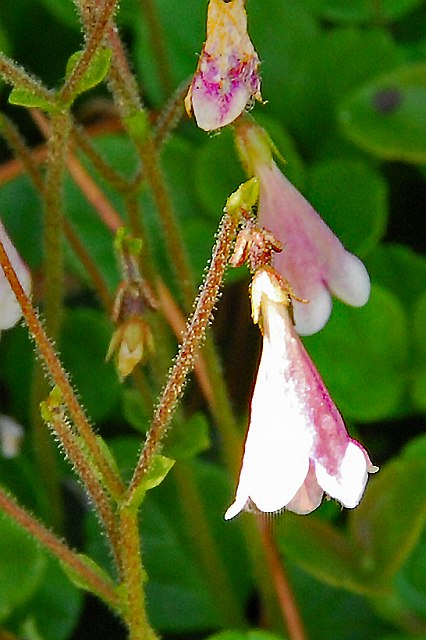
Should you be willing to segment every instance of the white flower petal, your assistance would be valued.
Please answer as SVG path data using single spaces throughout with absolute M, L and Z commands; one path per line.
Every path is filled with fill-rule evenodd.
M 344 506 L 348 508 L 353 508 L 358 505 L 364 492 L 368 477 L 369 465 L 368 457 L 360 445 L 349 439 L 345 453 L 340 463 L 338 471 L 331 475 L 327 471 L 320 463 L 316 462 L 315 466 L 317 479 L 319 484 L 327 494 L 336 499 Z
M 311 461 L 308 474 L 304 482 L 292 500 L 287 504 L 286 509 L 300 515 L 305 515 L 310 513 L 320 506 L 323 497 L 324 491 L 319 485 L 316 478 L 314 463 Z
M 0 331 L 6 329 L 13 327 L 22 315 L 21 308 L 5 276 L 3 271 L 0 266 Z M 0 237 L 5 250 L 20 282 L 25 292 L 28 294 L 31 287 L 30 275 L 28 270 L 9 238 L 1 222 L 0 223 Z
M 363 306 L 368 301 L 370 294 L 370 279 L 367 270 L 362 262 L 354 255 L 346 251 L 335 263 L 331 268 L 330 266 L 328 284 L 333 294 L 347 304 L 357 307 Z
M 313 427 L 300 402 L 297 380 L 292 374 L 293 363 L 289 353 L 292 348 L 291 335 L 287 332 L 290 321 L 287 307 L 282 303 L 273 302 L 266 298 L 262 306 L 264 338 L 262 355 L 252 400 L 250 422 L 235 503 L 227 510 L 226 519 L 231 518 L 243 509 L 250 498 L 260 511 L 273 512 L 281 510 L 295 495 L 305 480 L 309 469 L 309 452 L 312 446 L 313 434 Z
M 311 335 L 321 330 L 327 322 L 330 316 L 332 309 L 332 300 L 329 291 L 324 287 L 315 287 L 315 291 L 310 295 L 308 290 L 304 294 L 309 296 L 307 304 L 293 300 L 294 313 L 295 319 L 295 328 L 299 335 Z

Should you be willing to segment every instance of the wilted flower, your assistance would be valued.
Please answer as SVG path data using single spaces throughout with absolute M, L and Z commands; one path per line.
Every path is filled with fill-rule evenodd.
M 260 186 L 259 223 L 269 230 L 284 245 L 284 250 L 274 257 L 273 266 L 290 281 L 297 297 L 307 300 L 308 304 L 294 302 L 295 329 L 302 335 L 314 334 L 325 325 L 330 315 L 332 305 L 330 292 L 346 303 L 355 306 L 362 306 L 368 301 L 370 290 L 369 276 L 362 262 L 355 256 L 348 252 L 308 202 L 280 171 L 273 160 L 271 143 L 265 131 L 246 119 L 236 127 L 237 142 L 241 157 L 249 172 L 258 177 Z
M 247 18 L 244 7 L 244 0 L 210 0 L 207 19 L 207 38 L 201 54 L 196 72 L 185 100 L 185 106 L 189 115 L 193 112 L 199 127 L 207 131 L 218 129 L 234 121 L 241 113 L 252 99 L 261 100 L 260 87 L 260 79 L 258 71 L 259 59 L 247 33 Z
M 252 285 L 252 299 L 253 321 L 261 323 L 263 334 L 263 349 L 252 400 L 250 422 L 235 501 L 224 515 L 226 519 L 232 518 L 245 508 L 256 508 L 263 512 L 276 512 L 284 508 L 300 514 L 308 514 L 320 505 L 324 492 L 349 508 L 357 506 L 363 494 L 369 473 L 376 471 L 363 447 L 349 436 L 342 418 L 293 326 L 289 312 L 290 295 L 278 274 L 268 266 L 256 271 Z
M 152 354 L 154 350 L 154 344 L 150 328 L 146 321 L 140 317 L 132 316 L 122 324 L 118 328 L 114 333 L 111 340 L 106 358 L 108 361 L 115 353 L 116 366 L 121 379 L 129 375 L 137 364 L 146 360 L 148 356 Z
M 22 315 L 21 308 L 5 276 L 3 271 L 0 266 L 0 331 L 13 327 Z M 29 271 L 17 252 L 6 232 L 6 231 L 0 220 L 0 239 L 19 280 L 25 292 L 29 294 L 31 287 L 31 281 Z

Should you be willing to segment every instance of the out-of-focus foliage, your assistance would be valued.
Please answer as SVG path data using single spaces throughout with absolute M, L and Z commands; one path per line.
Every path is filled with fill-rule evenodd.
M 247 0 L 249 29 L 262 63 L 264 105 L 257 105 L 253 114 L 268 131 L 286 161 L 280 168 L 310 200 L 348 248 L 364 260 L 372 280 L 372 296 L 366 308 L 354 309 L 336 302 L 328 326 L 304 342 L 354 434 L 366 445 L 380 472 L 371 479 L 361 506 L 347 515 L 328 502 L 309 517 L 282 514 L 276 527 L 279 547 L 286 561 L 310 640 L 376 638 L 380 640 L 407 640 L 426 637 L 426 441 L 423 435 L 426 409 L 426 227 L 426 4 L 419 0 Z M 177 460 L 161 486 L 148 493 L 141 515 L 144 561 L 149 579 L 146 587 L 151 624 L 167 638 L 226 640 L 278 640 L 285 637 L 279 620 L 270 621 L 273 633 L 254 629 L 264 621 L 255 614 L 258 597 L 255 568 L 248 561 L 244 531 L 250 514 L 228 523 L 222 520 L 236 480 L 223 470 L 219 437 L 193 386 L 162 453 Z M 129 477 L 152 412 L 137 391 L 120 384 L 112 365 L 104 362 L 112 327 L 91 288 L 89 277 L 71 248 L 67 247 L 66 313 L 58 347 L 83 402 L 105 441 L 111 444 L 124 476 Z M 66 575 L 5 517 L 0 517 L 0 625 L 29 640 L 76 640 L 87 637 L 78 622 L 90 620 L 91 635 L 113 623 L 107 611 L 92 609 Z M 199 132 L 185 117 L 163 146 L 162 162 L 196 281 L 200 282 L 225 200 L 244 178 L 229 129 L 212 138 Z M 193 73 L 205 34 L 206 2 L 187 0 L 122 0 L 118 20 L 145 100 L 155 119 L 173 91 Z M 52 86 L 64 76 L 68 59 L 82 49 L 79 20 L 71 0 L 23 0 L 0 3 L 0 48 Z M 21 326 L 0 336 L 0 412 L 15 416 L 27 428 L 23 448 L 15 460 L 0 459 L 0 482 L 39 517 L 49 520 L 49 497 L 39 479 L 31 443 L 33 348 Z M 40 199 L 26 175 L 19 175 L 0 183 L 0 217 L 38 282 L 43 258 Z M 216 340 L 222 349 L 225 373 L 237 370 L 249 389 L 254 373 L 247 367 L 257 346 L 246 337 L 251 319 L 235 312 L 246 292 L 245 270 L 232 271 L 220 307 Z M 69 175 L 65 187 L 68 218 L 113 292 L 120 279 L 111 235 Z M 73 545 L 108 569 L 111 559 L 68 465 L 59 461 L 66 498 L 66 532 Z M 253 630 L 239 630 L 229 620 L 218 589 L 205 573 L 200 545 L 206 540 L 194 504 L 204 513 L 211 544 L 220 559 L 230 589 Z M 98 127 L 93 143 L 113 167 L 127 177 L 134 175 L 137 153 L 123 134 Z M 165 255 L 164 239 L 150 196 L 141 188 L 140 199 L 155 267 L 174 293 L 177 287 Z M 7 106 L 9 89 L 1 83 L 1 105 L 35 144 L 39 140 L 20 107 Z M 125 220 L 124 199 L 111 189 L 83 155 L 82 162 Z M 99 87 L 76 99 L 75 114 L 83 117 L 93 100 L 104 99 L 107 91 Z M 161 364 L 149 365 L 149 379 L 156 398 L 168 369 Z M 100 60 L 96 82 L 105 74 L 110 57 Z M 156 347 L 174 355 L 176 343 L 170 334 L 170 343 Z M 124 631 L 112 625 L 111 640 L 124 637 Z M 249 398 L 234 397 L 235 406 L 248 406 Z M 155 8 L 156 30 L 152 31 L 151 3 Z M 238 416 L 243 434 L 247 411 Z M 230 379 L 230 388 L 236 389 L 240 380 Z M 2 146 L 3 161 L 10 158 Z

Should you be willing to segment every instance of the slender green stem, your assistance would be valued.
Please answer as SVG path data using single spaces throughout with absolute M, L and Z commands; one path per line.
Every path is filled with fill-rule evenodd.
M 171 200 L 160 165 L 158 153 L 150 133 L 146 132 L 142 140 L 134 139 L 142 162 L 144 175 L 150 188 L 162 226 L 169 256 L 171 256 L 173 265 L 178 283 L 182 291 L 187 310 L 191 309 L 195 291 L 194 279 L 190 268 L 188 259 L 181 235 L 181 231 L 173 211 Z
M 0 134 L 4 137 L 9 147 L 22 162 L 34 185 L 41 195 L 44 190 L 44 182 L 40 170 L 33 157 L 29 148 L 26 144 L 15 125 L 4 114 L 0 113 Z
M 44 191 L 45 208 L 44 225 L 44 250 L 45 280 L 45 307 L 44 312 L 47 330 L 52 339 L 56 341 L 59 335 L 62 317 L 64 268 L 63 235 L 64 206 L 63 201 L 63 183 L 71 122 L 68 112 L 60 112 L 53 116 L 51 122 L 51 134 L 48 141 L 48 150 L 46 180 L 46 185 Z
M 124 504 L 120 510 L 120 529 L 121 541 L 120 545 L 121 553 L 122 585 L 124 589 L 126 620 L 129 630 L 129 640 L 156 640 L 157 636 L 151 628 L 147 617 L 143 584 L 145 579 L 140 550 L 140 537 L 138 525 L 138 511 Z
M 69 221 L 65 219 L 64 224 L 65 235 L 69 244 L 79 259 L 81 263 L 90 277 L 92 283 L 102 303 L 105 310 L 110 314 L 113 303 L 113 299 L 103 275 L 99 270 L 97 265 L 90 254 L 85 247 Z
M 119 600 L 112 581 L 108 581 L 97 572 L 93 568 L 84 558 L 73 551 L 60 539 L 50 531 L 32 515 L 16 503 L 14 499 L 9 495 L 0 487 L 0 508 L 6 513 L 32 536 L 50 553 L 60 560 L 71 572 L 79 577 L 82 583 L 86 584 L 91 591 L 95 593 L 115 610 L 119 610 Z
M 238 221 L 237 216 L 225 213 L 217 238 L 210 266 L 208 271 L 192 317 L 189 323 L 177 356 L 157 406 L 146 441 L 138 462 L 128 490 L 130 498 L 134 494 L 150 465 L 152 458 L 159 449 L 177 404 L 179 398 L 183 391 L 187 376 L 192 369 L 197 350 L 205 336 L 205 332 L 211 320 L 230 253 L 232 243 L 235 237 Z
M 136 80 L 130 69 L 125 52 L 116 27 L 114 23 L 110 26 L 108 44 L 112 48 L 113 54 L 110 68 L 108 76 L 110 88 L 114 96 L 118 108 L 123 117 L 131 115 L 138 112 L 142 107 Z
M 30 334 L 33 338 L 50 375 L 60 390 L 65 404 L 77 430 L 80 434 L 87 446 L 94 463 L 103 477 L 103 481 L 112 496 L 120 496 L 124 490 L 122 482 L 104 454 L 81 406 L 78 401 L 66 374 L 56 354 L 30 301 L 22 287 L 0 239 L 0 262 L 6 277 L 21 307 L 23 315 L 29 329 Z
M 44 248 L 45 304 L 44 310 L 46 330 L 54 341 L 58 341 L 62 320 L 64 268 L 63 243 L 63 182 L 70 127 L 69 113 L 57 112 L 51 118 L 51 133 L 47 147 L 47 166 L 45 184 L 42 192 L 44 203 Z M 60 530 L 62 526 L 63 516 L 62 496 L 54 443 L 50 437 L 40 417 L 38 405 L 48 392 L 48 388 L 41 365 L 36 363 L 31 389 L 32 419 L 32 433 L 35 456 L 42 481 L 45 486 L 50 505 L 50 517 L 53 524 Z M 25 157 L 26 165 L 31 167 L 31 177 L 37 186 L 39 173 L 32 168 L 28 157 Z
M 108 182 L 111 187 L 120 192 L 124 193 L 128 191 L 130 187 L 129 182 L 109 165 L 93 145 L 90 137 L 80 125 L 74 123 L 72 131 L 72 136 L 78 146 L 84 153 L 101 176 Z
M 44 419 L 57 437 L 66 454 L 84 485 L 103 524 L 116 559 L 119 557 L 118 549 L 119 547 L 116 526 L 116 519 L 108 496 L 91 458 L 85 446 L 74 433 L 61 404 L 53 400 L 52 395 L 42 403 L 42 411 Z
M 150 45 L 154 55 L 153 56 L 157 66 L 157 75 L 158 79 L 162 85 L 164 92 L 166 96 L 172 93 L 174 86 L 168 54 L 166 39 L 164 35 L 161 22 L 159 19 L 156 3 L 152 0 L 141 0 L 142 9 L 145 16 L 148 28 Z
M 182 83 L 175 91 L 161 112 L 155 124 L 155 130 L 153 133 L 155 146 L 159 149 L 169 135 L 177 125 L 184 112 L 184 98 L 188 90 L 190 82 L 190 78 Z

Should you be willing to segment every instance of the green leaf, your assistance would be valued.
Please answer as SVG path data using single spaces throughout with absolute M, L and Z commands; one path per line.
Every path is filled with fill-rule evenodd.
M 101 313 L 91 309 L 81 308 L 66 312 L 60 342 L 60 352 L 66 369 L 71 375 L 72 380 L 90 417 L 96 422 L 105 419 L 117 403 L 121 387 L 112 363 L 105 363 L 105 356 L 107 352 L 112 330 L 110 323 Z
M 44 555 L 35 542 L 25 531 L 0 512 L 0 621 L 4 620 L 9 617 L 16 608 L 23 605 L 33 594 L 41 582 L 45 565 Z
M 249 30 L 252 40 L 262 62 L 261 70 L 262 76 L 262 95 L 268 102 L 266 106 L 257 105 L 254 111 L 255 116 L 264 111 L 280 120 L 293 131 L 295 130 L 302 135 L 304 127 L 309 129 L 314 120 L 313 114 L 316 110 L 310 100 L 310 88 L 313 78 L 310 72 L 311 53 L 319 37 L 319 25 L 308 10 L 299 2 L 284 2 L 280 0 L 268 0 L 268 2 L 252 2 L 249 8 Z
M 384 159 L 420 163 L 426 163 L 426 63 L 405 65 L 392 72 L 380 77 L 356 92 L 342 104 L 339 117 L 343 133 L 353 142 L 372 154 Z
M 426 257 L 416 253 L 408 247 L 396 244 L 380 244 L 373 249 L 364 260 L 373 281 L 393 292 L 402 302 L 410 317 L 416 314 L 415 309 L 419 300 L 426 291 Z
M 134 493 L 131 503 L 134 508 L 136 508 L 142 503 L 148 490 L 156 487 L 161 484 L 175 463 L 175 460 L 159 454 L 154 455 L 149 468 L 142 481 L 139 485 Z
M 137 389 L 127 388 L 123 390 L 122 399 L 122 409 L 124 417 L 129 424 L 131 426 L 139 432 L 144 434 L 148 430 L 151 418 L 152 410 L 145 407 L 141 395 Z
M 59 20 L 67 27 L 75 29 L 80 29 L 80 25 L 77 14 L 75 3 L 69 2 L 62 0 L 37 0 L 44 5 L 47 10 Z
M 94 591 L 92 585 L 87 582 L 82 576 L 70 567 L 66 563 L 60 562 L 60 566 L 67 577 L 78 589 L 84 590 L 99 596 L 98 591 Z M 78 554 L 78 555 L 90 569 L 100 577 L 104 582 L 109 584 L 112 589 L 115 586 L 109 575 L 91 558 L 85 554 Z
M 169 476 L 154 492 L 149 493 L 142 507 L 141 523 L 145 565 L 149 578 L 147 589 L 149 616 L 154 627 L 163 632 L 183 633 L 221 628 L 224 624 L 223 614 L 219 610 L 218 600 L 214 597 L 207 573 L 201 568 L 195 540 L 200 534 L 188 505 L 184 506 L 185 501 L 182 495 L 186 488 L 176 481 L 177 473 Z M 224 521 L 223 514 L 230 499 L 232 490 L 227 474 L 217 466 L 197 460 L 185 464 L 181 474 L 198 489 L 208 522 L 209 529 L 225 568 L 238 567 L 238 571 L 229 570 L 229 579 L 242 605 L 247 600 L 252 586 L 249 561 L 247 557 L 239 523 L 228 523 Z
M 418 540 L 426 520 L 426 459 L 400 459 L 389 463 L 375 476 L 370 481 L 367 492 L 358 508 L 350 514 L 349 523 L 352 540 L 359 550 L 360 568 L 373 584 L 387 586 L 392 578 L 411 552 Z
M 74 89 L 74 97 L 92 88 L 101 82 L 106 76 L 108 72 L 111 60 L 112 50 L 107 48 L 96 51 L 88 67 Z M 71 55 L 67 62 L 65 78 L 68 79 L 78 64 L 83 54 L 81 50 Z
M 280 550 L 300 566 L 319 580 L 336 587 L 341 587 L 359 593 L 369 590 L 368 585 L 364 585 L 357 572 L 357 551 L 343 534 L 331 525 L 312 516 L 308 518 L 302 518 L 293 514 L 287 513 L 279 520 L 279 529 L 277 533 L 277 539 Z
M 165 448 L 166 454 L 177 460 L 183 460 L 192 458 L 210 447 L 209 428 L 208 421 L 204 414 L 198 413 L 192 416 L 187 420 L 176 423 L 166 441 Z
M 61 569 L 59 563 L 53 558 L 47 556 L 43 582 L 37 590 L 35 595 L 20 614 L 20 621 L 24 621 L 18 626 L 27 627 L 29 623 L 45 640 L 68 640 L 78 622 L 83 603 L 82 593 L 73 585 Z M 21 629 L 20 638 L 24 629 Z
M 315 164 L 309 173 L 308 199 L 334 231 L 348 250 L 362 256 L 366 254 L 381 238 L 385 234 L 387 218 L 387 187 L 386 182 L 380 174 L 364 162 L 338 158 Z
M 415 372 L 415 377 L 412 388 L 412 395 L 415 405 L 421 410 L 426 411 L 426 339 L 425 334 L 426 312 L 426 290 L 418 300 L 414 310 L 413 322 L 414 328 L 415 356 L 415 360 L 418 364 L 417 368 Z
M 211 138 L 203 145 L 197 149 L 194 160 L 195 188 L 200 201 L 205 209 L 215 220 L 219 219 L 222 210 L 227 199 L 247 177 L 243 171 L 234 146 L 232 130 L 228 128 Z M 304 183 L 303 165 L 291 138 L 275 120 L 264 116 L 259 118 L 259 122 L 264 126 L 276 146 L 287 162 L 283 168 L 288 178 L 300 186 Z
M 351 640 L 381 638 L 383 634 L 393 630 L 390 626 L 377 616 L 371 606 L 371 599 L 340 588 L 333 587 L 322 581 L 317 580 L 312 574 L 304 571 L 288 559 L 284 559 L 296 600 L 300 604 L 307 637 L 313 639 L 328 639 Z M 302 527 L 312 516 L 301 516 Z
M 408 608 L 426 620 L 426 582 L 425 578 L 426 574 L 426 531 L 424 531 L 417 544 L 404 565 L 397 575 L 395 581 L 395 587 L 400 597 L 406 604 Z
M 422 459 L 426 459 L 426 435 L 421 435 L 409 441 L 402 453 L 402 457 L 409 460 Z
M 254 630 L 251 630 L 247 632 L 241 631 L 224 631 L 209 637 L 208 636 L 208 640 L 284 640 L 284 636 L 278 636 L 277 634 L 265 631 L 258 629 Z
M 382 21 L 394 21 L 399 19 L 422 5 L 422 0 L 381 0 L 378 9 L 373 2 L 365 0 L 304 0 L 304 2 L 309 8 L 313 12 L 324 19 L 339 22 L 354 22 L 358 23 L 365 22 L 372 24 L 376 23 L 378 18 Z
M 49 113 L 55 112 L 58 108 L 54 101 L 49 101 L 25 89 L 15 88 L 10 92 L 8 100 L 10 104 L 31 108 L 39 108 Z
M 390 292 L 373 284 L 370 301 L 363 307 L 354 309 L 335 300 L 331 318 L 323 330 L 314 336 L 308 337 L 304 341 L 330 392 L 345 418 L 368 422 L 396 415 L 407 408 L 403 402 L 408 383 L 407 371 L 408 345 L 407 326 L 408 320 L 403 308 L 397 298 Z
M 129 27 L 133 32 L 133 60 L 140 78 L 149 102 L 157 107 L 163 104 L 173 90 L 190 77 L 195 71 L 197 63 L 197 53 L 201 50 L 205 37 L 205 28 L 206 8 L 205 3 L 200 2 L 192 3 L 183 3 L 178 0 L 156 0 L 155 7 L 157 23 L 162 35 L 162 41 L 165 45 L 161 56 L 164 61 L 160 65 L 157 44 L 151 37 L 150 19 L 149 10 L 137 3 L 136 8 L 139 19 L 135 20 L 135 10 L 131 13 L 131 8 L 124 17 Z M 166 86 L 168 76 L 170 87 Z M 123 3 L 124 11 L 128 3 Z
M 144 478 L 143 482 L 141 484 L 141 488 L 147 491 L 158 486 L 164 479 L 175 463 L 175 461 L 165 456 L 159 454 L 154 456 L 150 467 Z

